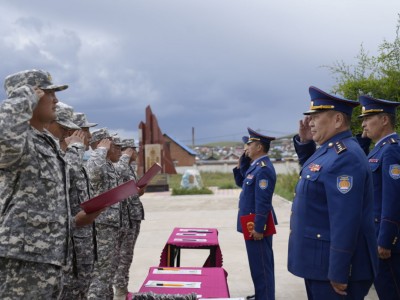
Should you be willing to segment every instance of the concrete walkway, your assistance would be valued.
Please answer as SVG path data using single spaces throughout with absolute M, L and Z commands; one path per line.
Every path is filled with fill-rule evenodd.
M 215 193 L 210 195 L 171 196 L 169 192 L 148 193 L 141 197 L 145 210 L 145 216 L 146 220 L 142 222 L 141 232 L 138 239 L 130 272 L 129 291 L 138 291 L 147 275 L 149 267 L 159 265 L 161 252 L 174 227 L 210 227 L 217 228 L 219 232 L 219 241 L 223 256 L 223 267 L 228 273 L 228 282 L 231 298 L 243 297 L 255 293 L 250 275 L 244 241 L 242 235 L 236 232 L 236 226 L 237 206 L 240 190 L 218 190 L 214 189 Z M 287 271 L 287 248 L 289 229 L 289 222 L 291 203 L 278 196 L 274 196 L 273 203 L 278 219 L 277 233 L 274 237 L 275 273 L 276 281 L 276 300 L 293 299 L 300 300 L 307 299 L 303 279 L 294 276 Z M 208 251 L 183 249 L 181 256 L 181 266 L 201 266 L 208 255 Z M 371 300 L 379 299 L 373 289 L 366 299 Z

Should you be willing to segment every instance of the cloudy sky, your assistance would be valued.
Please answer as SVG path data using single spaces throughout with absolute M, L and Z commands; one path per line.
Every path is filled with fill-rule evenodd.
M 371 56 L 376 54 L 378 46 L 385 40 L 394 40 L 400 5 L 400 0 L 172 0 L 72 0 L 66 1 L 16 0 L 1 2 L 0 36 L 1 78 L 21 70 L 37 68 L 49 71 L 55 83 L 67 83 L 71 88 L 57 94 L 60 100 L 87 114 L 90 121 L 118 132 L 124 137 L 137 137 L 139 121 L 145 121 L 145 109 L 149 104 L 157 117 L 162 131 L 187 144 L 191 144 L 191 133 L 194 126 L 196 145 L 207 142 L 239 140 L 249 126 L 267 135 L 278 137 L 295 132 L 302 114 L 309 106 L 308 86 L 313 85 L 328 91 L 335 85 L 335 79 L 328 69 L 322 67 L 342 60 L 348 64 L 353 64 L 362 44 Z M 6 94 L 1 89 L 1 95 L 4 100 Z

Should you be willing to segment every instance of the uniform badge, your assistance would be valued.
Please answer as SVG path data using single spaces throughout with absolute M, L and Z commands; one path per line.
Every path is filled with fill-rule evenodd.
M 262 179 L 260 180 L 259 181 L 259 185 L 260 189 L 264 190 L 265 189 L 268 187 L 268 181 L 266 179 Z
M 318 172 L 321 168 L 322 166 L 317 164 L 311 163 L 313 164 L 310 164 L 308 168 L 310 169 L 310 171 L 314 172 Z
M 390 165 L 389 169 L 389 173 L 392 178 L 395 179 L 399 179 L 400 177 L 400 165 L 398 164 L 392 164 L 394 165 Z
M 368 160 L 370 161 L 368 162 L 373 163 L 378 163 L 379 161 L 379 159 L 372 158 Z
M 246 178 L 251 180 L 252 178 L 253 180 L 254 175 L 252 174 L 248 174 Z
M 353 183 L 353 176 L 343 175 L 338 177 L 337 178 L 337 187 L 340 192 L 344 194 L 345 194 L 351 190 Z

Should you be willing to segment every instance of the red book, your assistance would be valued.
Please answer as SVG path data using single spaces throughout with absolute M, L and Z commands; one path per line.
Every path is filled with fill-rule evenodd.
M 245 240 L 251 240 L 254 238 L 250 236 L 250 234 L 254 229 L 255 223 L 254 225 L 255 214 L 248 214 L 250 215 L 245 215 L 240 217 L 240 220 L 244 237 Z M 267 221 L 264 227 L 264 236 L 267 236 L 272 235 L 276 233 L 275 223 L 273 218 L 272 211 L 271 211 L 267 218 Z
M 108 207 L 125 199 L 130 196 L 138 194 L 138 189 L 134 179 L 132 179 L 116 187 L 111 189 L 88 200 L 80 204 L 81 208 L 87 213 L 91 213 L 99 210 L 103 208 Z
M 141 188 L 148 184 L 151 180 L 162 168 L 160 164 L 156 163 L 154 163 L 143 176 L 139 179 L 137 183 L 136 182 L 137 187 Z

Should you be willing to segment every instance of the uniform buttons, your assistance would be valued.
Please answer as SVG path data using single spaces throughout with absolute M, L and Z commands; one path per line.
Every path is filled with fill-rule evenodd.
M 307 179 L 310 178 L 310 175 L 307 175 L 306 177 Z
M 379 222 L 378 219 L 379 218 L 375 218 L 374 222 L 375 220 L 375 222 Z
M 332 141 L 331 143 L 328 144 L 329 147 L 332 147 L 333 145 Z
M 299 179 L 303 178 L 301 177 L 303 176 L 299 176 Z
M 321 236 L 320 234 L 317 234 L 317 235 L 318 240 Z

